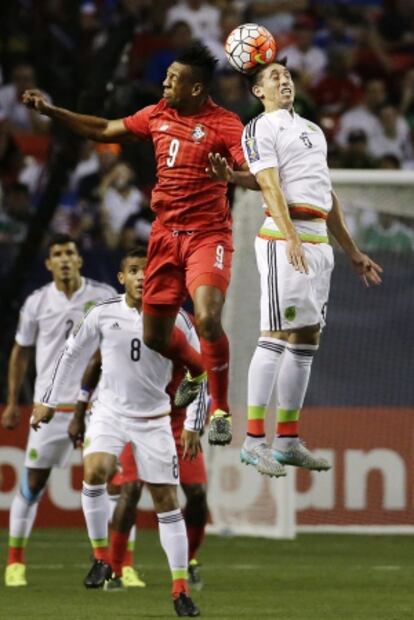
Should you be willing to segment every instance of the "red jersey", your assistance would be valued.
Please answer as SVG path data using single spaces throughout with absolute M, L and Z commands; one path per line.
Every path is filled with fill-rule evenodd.
M 230 228 L 231 222 L 229 207 L 226 192 L 228 184 L 210 179 L 205 170 L 208 165 L 208 152 L 219 153 L 227 158 L 229 162 L 240 166 L 245 162 L 241 144 L 243 126 L 237 115 L 217 105 L 210 99 L 196 115 L 181 115 L 163 99 L 158 104 L 145 107 L 133 115 L 123 119 L 126 129 L 141 139 L 151 139 L 154 145 L 157 164 L 157 182 L 152 193 L 151 206 L 160 222 L 165 226 L 174 230 L 214 230 Z

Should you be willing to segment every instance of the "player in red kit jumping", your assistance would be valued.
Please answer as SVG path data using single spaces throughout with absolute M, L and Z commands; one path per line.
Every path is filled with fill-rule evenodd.
M 100 142 L 116 142 L 132 134 L 140 139 L 153 141 L 157 165 L 157 182 L 152 194 L 151 206 L 156 215 L 150 239 L 144 293 L 144 341 L 146 345 L 188 368 L 189 373 L 177 392 L 176 405 L 184 407 L 195 397 L 206 370 L 208 375 L 212 414 L 209 432 L 209 443 L 225 445 L 231 441 L 231 421 L 228 400 L 229 345 L 220 320 L 230 277 L 232 248 L 231 218 L 226 194 L 227 184 L 209 177 L 206 171 L 209 165 L 209 154 L 217 153 L 228 158 L 241 168 L 245 167 L 241 143 L 243 127 L 236 115 L 216 105 L 208 95 L 217 61 L 203 45 L 195 43 L 178 57 L 169 67 L 164 82 L 164 97 L 158 104 L 151 105 L 124 119 L 112 120 L 74 113 L 48 103 L 39 91 L 26 91 L 22 97 L 25 104 L 58 121 L 80 136 Z M 180 331 L 174 327 L 176 314 L 188 292 L 193 300 L 196 326 L 201 346 L 201 356 L 188 344 Z

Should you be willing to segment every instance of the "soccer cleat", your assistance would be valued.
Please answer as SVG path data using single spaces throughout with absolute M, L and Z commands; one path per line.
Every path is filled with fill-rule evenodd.
M 259 473 L 272 477 L 282 477 L 287 475 L 285 467 L 277 461 L 275 459 L 273 449 L 264 443 L 260 443 L 249 450 L 243 446 L 241 449 L 240 456 L 241 462 L 249 465 L 253 465 Z
M 210 420 L 208 439 L 210 445 L 226 445 L 231 442 L 232 438 L 231 416 L 224 411 L 218 409 L 213 414 Z
M 192 402 L 193 402 L 198 395 L 200 390 L 203 383 L 207 378 L 207 373 L 205 372 L 198 376 L 199 377 L 192 378 L 189 372 L 187 372 L 184 378 L 178 387 L 175 394 L 174 401 L 175 406 L 179 408 L 184 408 L 188 406 Z
M 203 587 L 203 581 L 201 577 L 200 570 L 200 565 L 196 559 L 192 559 L 189 563 L 188 568 L 188 577 L 189 585 L 196 590 L 201 590 Z
M 103 587 L 104 591 L 117 592 L 127 591 L 120 576 L 115 575 L 113 572 L 109 580 L 106 580 Z
M 6 566 L 5 575 L 5 585 L 8 587 L 18 587 L 27 586 L 26 573 L 26 565 L 22 563 L 15 562 Z
M 177 598 L 173 599 L 174 608 L 178 616 L 183 617 L 193 617 L 200 616 L 200 611 L 188 595 L 183 592 L 181 592 Z
M 83 582 L 86 588 L 103 588 L 105 581 L 108 581 L 111 577 L 112 572 L 111 567 L 109 564 L 101 560 L 97 560 L 95 559 L 90 569 Z
M 122 582 L 124 586 L 128 588 L 131 587 L 139 587 L 141 588 L 146 587 L 146 583 L 141 580 L 137 571 L 131 566 L 124 566 L 122 569 Z
M 304 468 L 309 470 L 326 471 L 332 468 L 326 459 L 322 458 L 314 457 L 301 440 L 297 438 L 293 438 L 289 440 L 281 440 L 281 438 L 276 438 L 273 443 L 272 446 L 274 457 L 280 463 L 284 465 L 290 465 Z

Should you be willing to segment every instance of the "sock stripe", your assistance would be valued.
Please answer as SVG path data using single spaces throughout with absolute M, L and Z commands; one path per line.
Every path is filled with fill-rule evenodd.
M 281 354 L 285 351 L 285 346 L 271 343 L 267 341 L 260 341 L 259 339 L 257 346 L 261 348 L 269 350 L 279 354 Z
M 96 489 L 94 490 L 83 487 L 82 490 L 82 494 L 88 497 L 92 497 L 93 498 L 98 497 L 102 495 L 106 492 L 106 489 Z
M 315 356 L 316 350 L 308 349 L 298 349 L 287 346 L 287 351 L 288 351 L 294 355 L 309 357 Z
M 158 521 L 159 523 L 163 523 L 165 524 L 178 522 L 184 519 L 182 514 L 178 515 L 172 515 L 168 517 L 159 517 L 158 515 Z

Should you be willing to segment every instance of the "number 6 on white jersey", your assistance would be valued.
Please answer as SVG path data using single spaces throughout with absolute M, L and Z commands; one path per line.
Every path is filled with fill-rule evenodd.
M 178 139 L 174 138 L 171 141 L 169 149 L 169 156 L 166 161 L 168 167 L 173 167 L 175 163 L 178 153 L 180 146 L 180 142 Z

